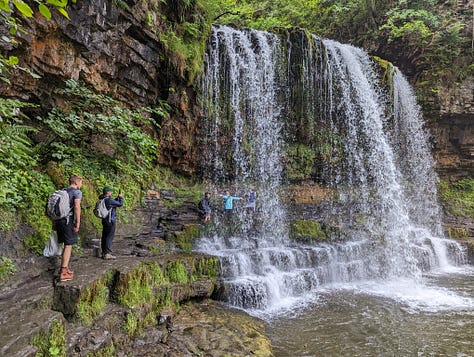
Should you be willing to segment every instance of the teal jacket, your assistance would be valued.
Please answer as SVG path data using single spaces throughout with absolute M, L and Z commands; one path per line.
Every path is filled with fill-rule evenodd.
M 240 199 L 242 198 L 229 195 L 230 196 L 225 195 L 221 195 L 224 201 L 224 209 L 227 210 L 232 210 L 233 208 L 233 201 L 236 200 L 242 200 Z

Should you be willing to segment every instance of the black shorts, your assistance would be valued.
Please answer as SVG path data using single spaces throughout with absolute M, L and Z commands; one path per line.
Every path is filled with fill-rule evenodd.
M 72 216 L 71 216 L 68 223 L 66 218 L 61 219 L 56 221 L 56 227 L 58 238 L 58 242 L 66 245 L 70 245 L 77 244 L 78 240 L 78 232 L 73 232 L 74 224 L 74 220 Z

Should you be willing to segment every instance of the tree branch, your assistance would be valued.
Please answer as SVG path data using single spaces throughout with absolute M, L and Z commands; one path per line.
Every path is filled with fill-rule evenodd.
M 237 15 L 241 14 L 238 12 L 234 12 L 229 11 L 225 12 L 219 15 L 212 20 L 215 21 L 221 17 L 228 14 L 233 15 Z

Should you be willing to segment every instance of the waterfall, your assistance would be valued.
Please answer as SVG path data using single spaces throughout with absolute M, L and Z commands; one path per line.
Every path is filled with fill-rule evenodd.
M 250 188 L 257 192 L 258 209 L 254 214 L 238 208 L 230 221 L 223 218 L 220 208 L 215 206 L 214 223 L 194 248 L 218 256 L 221 262 L 225 287 L 221 293 L 223 299 L 235 306 L 258 311 L 270 310 L 305 297 L 330 284 L 403 277 L 420 280 L 424 272 L 464 263 L 464 254 L 459 244 L 443 237 L 436 197 L 436 175 L 420 110 L 409 84 L 397 68 L 391 68 L 392 86 L 391 91 L 381 84 L 380 72 L 374 62 L 362 49 L 300 33 L 293 33 L 285 39 L 267 32 L 252 30 L 241 30 L 220 26 L 214 28 L 208 43 L 202 87 L 204 104 L 207 115 L 202 127 L 203 151 L 201 166 L 205 178 L 210 181 L 217 198 L 223 190 L 230 189 L 242 197 Z M 299 141 L 312 151 L 313 159 L 318 158 L 319 171 L 313 174 L 338 193 L 323 212 L 308 207 L 312 219 L 339 227 L 339 239 L 327 238 L 332 241 L 306 244 L 290 239 L 288 225 L 291 215 L 291 205 L 282 202 L 280 195 L 286 184 L 285 171 L 285 148 Z

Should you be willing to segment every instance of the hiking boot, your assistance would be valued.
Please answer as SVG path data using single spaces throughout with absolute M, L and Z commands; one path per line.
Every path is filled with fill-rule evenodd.
M 117 258 L 113 255 L 109 253 L 106 253 L 103 257 L 103 259 L 108 260 L 112 260 Z
M 69 281 L 73 279 L 73 272 L 66 267 L 62 267 L 60 270 L 60 274 L 59 279 L 61 282 Z

